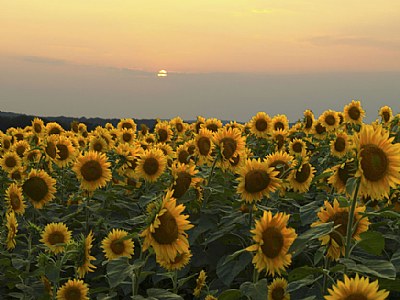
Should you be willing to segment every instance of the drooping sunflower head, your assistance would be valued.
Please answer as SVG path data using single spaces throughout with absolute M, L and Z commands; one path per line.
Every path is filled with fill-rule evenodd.
M 71 231 L 69 231 L 67 226 L 63 222 L 57 223 L 52 222 L 46 225 L 44 230 L 41 236 L 43 238 L 39 241 L 47 246 L 49 250 L 55 254 L 61 253 L 65 251 L 65 244 L 68 244 L 71 240 Z
M 239 177 L 238 179 L 239 183 L 237 187 L 237 193 L 240 194 L 241 198 L 247 202 L 250 203 L 261 200 L 264 196 L 268 198 L 270 192 L 274 192 L 278 188 L 280 187 L 281 181 L 277 176 L 280 173 L 272 167 L 268 167 L 268 162 L 254 159 L 248 159 L 244 165 L 239 172 Z
M 151 148 L 153 149 L 145 150 L 141 155 L 137 162 L 136 171 L 139 178 L 143 178 L 147 181 L 154 182 L 162 175 L 165 170 L 167 163 L 167 159 L 162 150 L 155 148 Z
M 245 139 L 242 135 L 241 130 L 234 128 L 235 129 L 230 128 L 230 129 L 223 128 L 214 134 L 214 143 L 218 148 L 222 156 L 223 160 L 230 160 L 234 157 L 241 153 L 245 150 Z
M 304 111 L 304 115 L 303 124 L 304 124 L 303 131 L 306 133 L 311 133 L 313 128 L 314 120 L 314 115 L 312 111 L 307 109 L 308 110 Z
M 378 200 L 384 197 L 389 198 L 390 188 L 395 188 L 400 182 L 399 172 L 400 172 L 400 143 L 393 143 L 394 137 L 389 138 L 389 133 L 380 126 L 375 128 L 371 125 L 363 125 L 359 135 L 355 136 L 355 143 L 358 153 L 359 166 L 356 175 L 361 177 L 360 191 L 360 195 L 367 196 Z
M 13 183 L 7 188 L 5 198 L 6 202 L 6 206 L 7 206 L 9 211 L 13 211 L 17 214 L 21 214 L 20 215 L 24 214 L 26 206 L 23 197 L 22 193 L 22 189 L 17 185 Z
M 7 236 L 6 244 L 7 250 L 12 250 L 16 247 L 16 242 L 15 238 L 18 231 L 18 223 L 14 212 L 12 211 L 11 211 L 6 214 L 6 225 L 8 233 Z
M 289 179 L 290 184 L 294 191 L 298 192 L 303 193 L 307 192 L 311 184 L 311 182 L 314 177 L 315 169 L 307 160 L 303 160 L 303 161 L 296 170 L 290 174 Z
M 22 186 L 22 190 L 28 197 L 35 208 L 40 209 L 47 203 L 52 200 L 55 196 L 56 188 L 55 189 L 56 180 L 51 177 L 43 170 L 38 170 L 32 169 L 27 178 L 24 182 Z
M 0 165 L 3 170 L 8 173 L 9 173 L 15 169 L 19 168 L 20 167 L 22 162 L 20 157 L 13 151 L 7 151 L 0 160 Z
M 264 112 L 258 112 L 250 121 L 248 124 L 249 128 L 250 128 L 250 132 L 258 137 L 266 137 L 271 133 L 273 129 L 272 124 L 272 120 L 269 115 Z
M 392 110 L 389 106 L 384 106 L 380 108 L 379 113 L 380 116 L 382 120 L 382 123 L 387 124 L 393 119 L 393 115 Z
M 335 138 L 330 142 L 330 148 L 332 155 L 333 155 L 340 158 L 341 157 L 345 156 L 349 150 L 351 143 L 351 138 L 344 132 L 339 132 L 335 134 Z
M 97 259 L 91 255 L 90 252 L 93 245 L 92 244 L 94 239 L 93 237 L 93 233 L 91 230 L 88 235 L 85 237 L 82 236 L 80 243 L 79 255 L 77 267 L 78 278 L 82 278 L 89 272 L 93 272 L 96 267 L 90 262 Z
M 160 266 L 169 271 L 179 270 L 186 266 L 189 262 L 192 256 L 191 252 L 190 251 L 188 252 L 178 253 L 173 261 L 167 260 L 166 261 L 163 257 L 159 257 L 157 261 L 160 265 Z
M 369 278 L 365 277 L 360 277 L 356 274 L 355 278 L 349 278 L 345 273 L 344 277 L 344 281 L 338 280 L 332 289 L 328 289 L 329 295 L 325 295 L 325 300 L 338 300 L 342 299 L 351 300 L 385 300 L 389 296 L 389 292 L 385 290 L 379 290 L 378 280 L 370 283 Z
M 363 119 L 365 115 L 365 111 L 362 109 L 360 101 L 358 101 L 352 100 L 352 102 L 345 106 L 344 109 L 344 115 L 345 121 L 351 124 L 361 124 Z
M 294 229 L 287 226 L 290 215 L 280 212 L 273 216 L 271 211 L 264 211 L 263 215 L 256 223 L 255 229 L 251 230 L 255 244 L 246 248 L 247 251 L 255 252 L 253 259 L 253 263 L 258 271 L 259 272 L 264 270 L 269 274 L 273 276 L 277 273 L 280 274 L 291 264 L 291 254 L 288 252 L 289 248 L 296 238 L 297 236 Z
M 290 295 L 288 291 L 287 290 L 288 282 L 283 278 L 274 278 L 274 279 L 270 285 L 268 285 L 268 299 L 271 300 L 290 300 Z
M 87 284 L 83 282 L 85 281 L 74 279 L 73 280 L 69 279 L 65 284 L 58 289 L 57 294 L 57 300 L 89 300 L 88 294 L 89 290 Z
M 328 110 L 324 112 L 319 118 L 320 123 L 325 127 L 328 132 L 336 130 L 338 128 L 340 120 L 338 115 L 337 112 L 330 110 Z
M 119 257 L 124 256 L 131 258 L 134 253 L 134 244 L 131 238 L 125 238 L 129 234 L 125 230 L 113 229 L 108 235 L 107 237 L 103 239 L 101 247 L 102 247 L 104 254 L 105 252 L 105 257 L 109 260 L 111 260 Z
M 117 128 L 120 130 L 124 129 L 133 130 L 135 132 L 136 132 L 137 126 L 133 119 L 129 118 L 123 118 L 122 120 L 121 118 L 117 125 Z
M 90 191 L 94 191 L 99 188 L 103 187 L 111 180 L 112 176 L 110 168 L 110 162 L 108 162 L 106 154 L 90 151 L 85 154 L 78 157 L 72 169 L 76 174 L 77 178 L 81 181 L 81 188 Z

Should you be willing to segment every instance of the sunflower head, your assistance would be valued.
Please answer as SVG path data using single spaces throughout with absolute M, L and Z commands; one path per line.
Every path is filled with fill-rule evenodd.
M 290 300 L 290 295 L 287 290 L 288 282 L 283 278 L 275 278 L 269 286 L 268 284 L 268 299 L 271 300 Z
M 108 235 L 107 237 L 103 239 L 101 247 L 103 248 L 103 252 L 105 253 L 105 257 L 109 260 L 111 260 L 119 257 L 124 256 L 131 258 L 134 252 L 134 244 L 131 238 L 127 238 L 128 232 L 118 229 L 113 229 Z
M 123 119 L 120 119 L 120 120 L 117 125 L 117 128 L 120 130 L 124 129 L 133 130 L 135 132 L 136 132 L 137 126 L 133 119 L 127 118 Z
M 58 289 L 57 294 L 57 300 L 89 300 L 88 294 L 89 290 L 87 284 L 83 282 L 85 281 L 74 279 L 73 280 L 69 279 L 65 284 Z
M 384 106 L 380 108 L 379 113 L 380 116 L 382 120 L 382 123 L 387 124 L 391 121 L 392 121 L 393 117 L 392 109 L 388 106 Z
M 47 246 L 49 250 L 55 254 L 61 253 L 65 251 L 65 244 L 68 244 L 71 240 L 71 231 L 69 231 L 67 226 L 63 223 L 56 223 L 52 222 L 54 223 L 47 224 L 42 234 L 42 238 L 40 241 Z
M 338 115 L 337 112 L 331 110 L 327 110 L 320 116 L 319 121 L 326 129 L 328 132 L 335 130 L 339 125 L 340 120 Z
M 6 198 L 5 196 L 6 204 L 7 206 L 9 211 L 13 211 L 18 214 L 24 214 L 26 206 L 24 200 L 23 201 L 22 189 L 14 183 L 13 183 L 7 188 L 6 193 Z
M 16 244 L 16 242 L 15 238 L 18 231 L 18 223 L 14 212 L 13 211 L 9 211 L 6 215 L 6 227 L 8 232 L 7 237 L 6 244 L 7 250 L 11 250 L 15 248 Z
M 167 159 L 162 150 L 155 148 L 151 148 L 153 149 L 146 150 L 141 154 L 139 159 L 138 159 L 136 168 L 137 174 L 139 178 L 143 178 L 147 181 L 151 182 L 155 182 L 161 176 L 165 170 L 167 163 Z
M 90 262 L 97 259 L 91 255 L 90 252 L 93 245 L 92 244 L 94 239 L 93 237 L 93 233 L 94 232 L 90 231 L 86 238 L 82 234 L 79 244 L 79 256 L 77 260 L 77 271 L 79 278 L 83 278 L 87 272 L 93 272 L 95 271 L 93 270 L 97 268 Z
M 27 179 L 23 182 L 22 189 L 23 191 L 28 197 L 35 208 L 40 209 L 47 203 L 52 200 L 55 196 L 56 189 L 55 188 L 56 180 L 51 177 L 43 170 L 33 170 L 29 174 Z
M 271 133 L 273 128 L 272 127 L 272 120 L 269 115 L 264 112 L 258 112 L 250 121 L 248 125 L 250 129 L 250 132 L 258 137 L 267 137 L 269 133 Z
M 363 119 L 365 115 L 365 111 L 362 109 L 360 101 L 358 101 L 352 100 L 352 102 L 345 106 L 344 109 L 344 115 L 345 121 L 351 124 L 361 124 Z

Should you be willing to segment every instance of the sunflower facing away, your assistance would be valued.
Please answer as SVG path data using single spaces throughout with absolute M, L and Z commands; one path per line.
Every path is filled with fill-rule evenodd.
M 110 162 L 107 161 L 107 155 L 93 151 L 88 151 L 85 155 L 81 155 L 76 161 L 72 169 L 76 174 L 77 178 L 81 181 L 81 188 L 89 191 L 93 191 L 97 189 L 105 186 L 107 182 L 111 180 L 112 176 L 110 169 Z
M 27 180 L 23 183 L 22 188 L 23 191 L 28 197 L 35 208 L 40 209 L 47 203 L 52 200 L 55 196 L 56 188 L 55 190 L 56 180 L 51 177 L 43 170 L 33 170 L 29 174 Z
M 345 252 L 345 239 L 347 231 L 349 212 L 349 207 L 340 207 L 338 202 L 335 198 L 333 206 L 327 201 L 325 201 L 324 205 L 318 213 L 319 220 L 310 225 L 314 227 L 325 223 L 334 222 L 334 226 L 338 226 L 333 232 L 318 239 L 322 242 L 322 245 L 326 245 L 328 248 L 326 256 L 334 260 L 338 260 Z M 369 223 L 368 218 L 362 218 L 361 213 L 365 211 L 365 206 L 356 207 L 354 214 L 354 224 L 357 224 L 352 236 L 353 239 L 360 240 L 360 234 L 368 230 Z
M 260 201 L 264 196 L 268 198 L 270 192 L 274 192 L 281 185 L 281 180 L 276 176 L 280 173 L 273 168 L 275 167 L 268 167 L 268 162 L 254 159 L 247 159 L 245 165 L 239 170 L 238 174 L 240 175 L 238 179 L 239 183 L 237 187 L 237 193 L 240 194 L 241 198 L 247 202 L 252 203 L 256 201 Z
M 258 137 L 264 137 L 264 138 L 268 136 L 268 134 L 272 132 L 272 120 L 269 115 L 264 112 L 259 112 L 249 121 L 248 125 L 250 128 L 250 132 L 257 136 Z
M 71 280 L 70 278 L 63 286 L 58 289 L 56 299 L 59 300 L 89 300 L 88 294 L 89 290 L 87 284 L 83 282 L 85 281 L 75 279 Z
M 6 206 L 7 206 L 9 211 L 13 211 L 17 214 L 21 214 L 20 215 L 24 214 L 26 206 L 24 200 L 23 201 L 22 189 L 19 187 L 14 183 L 13 183 L 7 188 L 5 198 L 6 202 Z
M 65 224 L 61 222 L 57 223 L 52 222 L 46 225 L 44 230 L 42 234 L 42 238 L 40 241 L 48 247 L 50 251 L 56 254 L 61 253 L 65 251 L 65 245 L 57 245 L 60 244 L 68 244 L 71 239 L 71 232 Z
M 336 284 L 332 289 L 328 289 L 329 295 L 325 296 L 325 300 L 385 300 L 389 296 L 389 292 L 385 290 L 379 290 L 378 280 L 370 283 L 369 278 L 367 277 L 360 277 L 357 273 L 355 278 L 349 278 L 345 273 L 344 277 L 344 281 L 338 280 Z
M 266 299 L 273 300 L 290 300 L 290 295 L 287 291 L 288 282 L 283 278 L 275 278 L 269 286 L 268 284 L 268 298 Z
M 393 144 L 394 137 L 389 138 L 389 133 L 379 125 L 375 128 L 371 125 L 364 125 L 361 129 L 360 134 L 354 137 L 356 146 L 358 150 L 359 165 L 356 175 L 361 177 L 360 192 L 360 196 L 369 196 L 373 199 L 379 200 L 385 197 L 389 198 L 390 187 L 395 188 L 400 182 L 400 143 Z
M 294 228 L 288 228 L 287 225 L 290 215 L 281 212 L 272 217 L 272 211 L 264 211 L 263 215 L 256 223 L 255 229 L 251 230 L 255 244 L 246 248 L 247 251 L 256 252 L 252 261 L 259 273 L 264 270 L 270 275 L 274 276 L 276 272 L 280 275 L 283 270 L 291 264 L 291 254 L 288 253 L 289 248 L 297 237 Z
M 16 245 L 16 242 L 15 238 L 18 231 L 18 224 L 17 220 L 15 216 L 15 213 L 11 211 L 6 214 L 6 221 L 7 221 L 6 225 L 8 233 L 7 236 L 6 244 L 7 250 L 12 250 L 14 249 Z
M 345 121 L 351 124 L 361 124 L 363 119 L 365 115 L 365 111 L 362 109 L 360 101 L 358 101 L 352 100 L 352 102 L 345 106 L 344 109 L 344 115 Z
M 138 178 L 143 178 L 147 181 L 151 182 L 155 182 L 163 173 L 166 167 L 167 163 L 167 159 L 163 153 L 163 151 L 157 148 L 152 148 L 154 149 L 145 150 L 140 157 L 137 162 L 136 170 Z
M 81 258 L 78 264 L 77 272 L 79 278 L 83 278 L 87 272 L 94 272 L 94 269 L 96 269 L 96 266 L 95 266 L 90 262 L 97 259 L 91 255 L 90 256 L 90 251 L 92 247 L 93 240 L 93 233 L 94 232 L 90 231 L 87 237 L 83 239 L 82 244 L 81 254 Z
M 176 199 L 172 197 L 172 191 L 168 191 L 163 199 L 162 203 L 151 203 L 148 207 L 149 219 L 149 226 L 139 235 L 145 238 L 143 245 L 143 251 L 145 251 L 152 245 L 158 260 L 165 260 L 174 261 L 177 255 L 189 252 L 189 243 L 187 239 L 187 234 L 185 231 L 190 229 L 194 226 L 187 220 L 189 216 L 181 214 L 186 208 L 183 204 L 176 205 Z
M 131 258 L 134 253 L 134 244 L 131 238 L 127 239 L 123 239 L 129 234 L 126 231 L 118 229 L 113 229 L 108 235 L 107 237 L 103 239 L 101 247 L 103 248 L 103 252 L 105 253 L 105 257 L 109 260 L 111 260 L 119 257 L 124 256 Z

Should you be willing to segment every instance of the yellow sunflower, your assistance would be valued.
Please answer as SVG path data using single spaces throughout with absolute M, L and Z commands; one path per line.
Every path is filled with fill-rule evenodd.
M 178 146 L 175 153 L 176 159 L 179 163 L 186 164 L 191 163 L 189 162 L 193 159 L 191 156 L 189 152 L 188 146 L 185 144 L 181 144 L 183 145 Z
M 333 155 L 340 158 L 341 157 L 345 156 L 349 150 L 351 144 L 351 140 L 348 135 L 344 132 L 339 132 L 335 134 L 335 138 L 330 142 L 330 148 L 332 155 Z
M 139 235 L 145 238 L 143 245 L 143 251 L 145 251 L 152 245 L 158 259 L 174 261 L 177 255 L 189 252 L 189 244 L 185 230 L 191 229 L 194 226 L 187 220 L 189 216 L 181 214 L 186 208 L 183 204 L 176 205 L 176 199 L 172 197 L 172 191 L 168 191 L 163 199 L 162 203 L 153 203 L 148 207 L 149 219 L 150 217 L 149 226 Z
M 189 124 L 184 123 L 182 119 L 179 117 L 175 117 L 169 121 L 169 123 L 174 130 L 178 135 L 180 135 L 184 134 L 187 129 L 188 125 Z
M 255 229 L 251 230 L 255 244 L 246 248 L 247 251 L 256 252 L 252 261 L 259 273 L 265 270 L 270 275 L 274 276 L 276 272 L 280 275 L 283 270 L 291 264 L 291 254 L 287 252 L 297 236 L 294 229 L 287 226 L 290 215 L 281 212 L 276 214 L 273 217 L 271 211 L 264 211 L 263 215 L 256 223 Z
M 57 155 L 57 149 L 56 145 L 58 140 L 58 135 L 53 135 L 46 137 L 44 145 L 44 151 L 48 160 L 53 161 L 56 159 Z
M 205 165 L 210 165 L 213 159 L 211 155 L 214 148 L 214 144 L 212 140 L 213 135 L 212 132 L 204 128 L 202 128 L 196 136 L 195 139 L 195 155 L 196 155 L 198 159 L 197 164 L 200 165 L 207 164 Z
M 165 170 L 167 163 L 167 159 L 164 154 L 162 150 L 155 148 L 149 150 L 145 150 L 138 160 L 136 168 L 137 175 L 139 178 L 143 178 L 147 181 L 154 182 L 162 175 Z
M 185 252 L 181 254 L 179 253 L 178 253 L 175 258 L 175 259 L 171 261 L 168 259 L 166 260 L 162 258 L 164 257 L 159 257 L 157 261 L 160 265 L 160 266 L 169 271 L 179 270 L 186 266 L 189 262 L 192 256 L 191 252 Z
M 60 134 L 65 131 L 64 130 L 61 126 L 61 125 L 55 122 L 50 122 L 46 124 L 46 132 L 48 136 L 55 134 Z
M 344 163 L 333 167 L 330 169 L 334 172 L 333 173 L 328 179 L 328 183 L 332 185 L 338 193 L 346 193 L 346 186 L 347 180 L 355 175 L 355 165 L 353 160 L 348 160 Z
M 205 128 L 214 133 L 218 131 L 223 125 L 221 121 L 215 118 L 211 118 L 206 120 L 205 121 L 203 125 L 201 125 L 201 128 Z
M 320 121 L 318 121 L 314 123 L 314 137 L 316 137 L 318 139 L 324 139 L 326 135 L 327 130 L 326 129 Z
M 319 220 L 311 224 L 311 228 L 325 223 L 334 222 L 334 226 L 341 225 L 331 233 L 320 238 L 319 239 L 323 245 L 328 247 L 326 256 L 333 260 L 337 260 L 345 254 L 345 250 L 346 238 L 349 214 L 350 207 L 340 207 L 339 202 L 335 199 L 332 206 L 328 201 L 325 201 L 324 205 L 318 213 Z M 353 222 L 352 226 L 357 225 L 353 233 L 352 238 L 356 240 L 360 240 L 360 234 L 368 230 L 369 223 L 368 218 L 362 218 L 361 213 L 365 211 L 365 206 L 360 206 L 355 209 Z
M 52 200 L 55 196 L 56 188 L 55 189 L 56 180 L 51 177 L 43 170 L 37 170 L 33 169 L 29 174 L 27 179 L 23 182 L 22 188 L 23 192 L 27 195 L 33 205 L 37 209 L 41 209 L 47 203 Z
M 65 245 L 63 244 L 68 244 L 71 240 L 71 232 L 65 224 L 61 222 L 57 223 L 52 222 L 46 225 L 44 230 L 41 236 L 42 238 L 40 241 L 48 247 L 50 251 L 56 254 L 61 253 L 65 251 Z
M 37 163 L 39 162 L 42 154 L 40 150 L 36 149 L 31 149 L 30 151 L 26 152 L 23 159 L 23 163 L 27 165 Z
M 101 137 L 97 135 L 92 135 L 89 139 L 89 151 L 103 152 L 103 153 L 108 151 L 108 145 L 106 141 Z
M 276 149 L 274 150 L 279 151 L 284 150 L 285 142 L 286 144 L 286 139 L 288 135 L 289 134 L 287 130 L 284 130 L 280 129 L 278 130 L 274 130 L 272 133 L 272 139 L 276 145 Z
M 392 109 L 388 106 L 384 106 L 380 108 L 379 113 L 380 117 L 381 117 L 383 125 L 384 124 L 388 124 L 391 120 L 392 122 L 393 116 Z
M 161 122 L 157 123 L 154 129 L 154 133 L 156 134 L 157 140 L 160 143 L 166 143 L 170 141 L 173 135 L 173 133 L 169 124 L 167 123 L 169 122 Z
M 5 134 L 1 137 L 0 143 L 1 141 L 1 146 L 2 150 L 6 151 L 10 149 L 12 145 L 12 139 L 14 139 L 10 136 Z
M 39 135 L 43 135 L 45 131 L 45 128 L 43 120 L 38 118 L 34 118 L 34 120 L 32 122 L 32 128 L 35 134 Z
M 59 139 L 56 142 L 57 156 L 56 154 L 55 163 L 61 168 L 66 167 L 70 165 L 74 160 L 76 156 L 76 151 L 71 142 L 70 139 L 67 138 L 61 135 L 60 135 Z
M 302 162 L 302 163 L 297 170 L 294 170 L 290 175 L 288 179 L 289 179 L 290 184 L 294 191 L 298 192 L 303 193 L 307 192 L 311 184 L 313 177 L 314 179 L 315 168 L 306 160 Z
M 8 231 L 6 243 L 7 250 L 12 250 L 14 249 L 16 245 L 16 241 L 15 238 L 18 231 L 18 224 L 17 220 L 13 211 L 11 211 L 6 214 L 6 222 L 7 220 L 6 226 Z
M 19 187 L 14 183 L 13 183 L 7 188 L 5 198 L 6 202 L 6 206 L 7 206 L 9 211 L 13 211 L 17 214 L 21 214 L 20 215 L 24 214 L 26 206 L 24 200 L 23 201 L 22 189 Z
M 327 110 L 319 117 L 319 121 L 326 129 L 329 132 L 336 130 L 338 128 L 340 120 L 338 115 L 337 112 L 336 112 L 332 110 Z
M 112 176 L 110 168 L 111 163 L 107 161 L 107 155 L 93 151 L 88 151 L 85 155 L 81 155 L 76 161 L 72 169 L 76 174 L 77 178 L 81 181 L 81 188 L 90 191 L 94 191 L 99 188 L 103 187 L 111 180 Z
M 308 110 L 304 111 L 304 117 L 303 122 L 304 124 L 303 131 L 308 134 L 311 133 L 312 133 L 313 129 L 314 120 L 314 115 L 312 111 L 311 110 Z
M 5 172 L 9 173 L 15 169 L 16 169 L 20 167 L 22 162 L 21 159 L 15 152 L 11 151 L 7 151 L 0 160 L 0 165 Z
M 109 260 L 111 260 L 119 257 L 124 256 L 131 258 L 134 253 L 134 244 L 131 238 L 127 239 L 125 237 L 129 234 L 126 231 L 118 229 L 113 229 L 108 235 L 107 237 L 103 239 L 101 247 L 102 247 L 104 254 L 105 252 L 105 257 Z
M 289 121 L 286 115 L 278 114 L 279 115 L 275 115 L 272 119 L 272 126 L 273 130 L 281 130 L 285 131 L 289 130 Z
M 174 191 L 172 197 L 180 199 L 190 187 L 194 187 L 200 179 L 194 177 L 198 172 L 198 170 L 195 170 L 195 165 L 183 164 L 178 162 L 172 165 L 171 169 L 173 180 L 174 180 L 172 186 L 169 188 Z
M 59 300 L 89 300 L 88 294 L 89 290 L 87 284 L 83 282 L 85 281 L 75 279 L 71 280 L 70 278 L 63 286 L 58 289 L 56 299 Z
M 200 116 L 197 116 L 196 122 L 192 123 L 191 128 L 192 126 L 192 131 L 193 131 L 197 134 L 198 134 L 200 130 L 202 127 L 202 126 L 205 122 L 206 121 L 204 117 Z
M 196 286 L 194 290 L 193 294 L 195 297 L 199 297 L 201 293 L 201 291 L 204 287 L 206 283 L 206 280 L 207 276 L 205 271 L 203 270 L 201 270 L 197 279 L 196 280 Z
M 29 151 L 30 150 L 30 146 L 28 142 L 25 140 L 20 140 L 13 144 L 12 148 L 10 150 L 15 152 L 21 158 L 24 156 L 25 152 Z
M 297 165 L 297 161 L 293 159 L 295 158 L 294 157 L 285 152 L 281 151 L 277 151 L 267 156 L 267 166 L 268 168 L 273 167 L 275 171 L 279 171 L 276 177 L 283 180 L 282 184 L 282 188 L 285 188 L 289 186 L 289 185 L 286 180 L 288 177 L 293 171 L 293 170 L 289 171 L 289 169 L 294 167 Z
M 14 168 L 8 175 L 8 177 L 15 181 L 20 181 L 26 178 L 27 174 L 26 173 L 26 167 L 21 167 L 17 168 Z
M 214 141 L 215 145 L 219 147 L 222 157 L 223 161 L 228 161 L 232 159 L 239 154 L 241 154 L 245 149 L 246 144 L 245 139 L 242 135 L 241 131 L 239 129 L 233 128 L 228 129 L 224 128 L 214 134 Z
M 123 118 L 122 120 L 121 118 L 117 125 L 117 128 L 120 130 L 125 129 L 129 129 L 134 131 L 135 132 L 136 132 L 137 126 L 133 119 L 127 118 Z
M 132 129 L 128 129 L 124 128 L 119 131 L 119 139 L 120 143 L 124 143 L 133 144 L 135 141 L 136 137 L 136 133 Z
M 258 112 L 250 121 L 248 124 L 250 128 L 250 132 L 257 136 L 258 137 L 264 137 L 264 138 L 268 136 L 268 134 L 272 132 L 272 120 L 269 115 L 264 112 Z
M 91 249 L 94 238 L 93 237 L 93 233 L 94 232 L 90 231 L 86 238 L 83 239 L 82 244 L 81 254 L 81 258 L 78 263 L 77 273 L 79 278 L 83 278 L 87 272 L 94 272 L 94 269 L 96 269 L 96 266 L 95 266 L 90 262 L 97 259 L 91 255 L 90 254 Z
M 240 194 L 241 198 L 247 202 L 250 203 L 261 200 L 264 196 L 268 198 L 270 192 L 274 192 L 281 185 L 281 180 L 276 176 L 280 173 L 272 167 L 268 167 L 268 163 L 259 159 L 248 159 L 245 164 L 238 173 L 239 175 L 238 179 L 239 183 L 237 187 L 237 193 Z
M 389 198 L 390 187 L 395 188 L 400 182 L 400 143 L 393 144 L 394 137 L 389 138 L 389 133 L 380 126 L 375 128 L 371 125 L 364 125 L 361 129 L 360 134 L 354 137 L 356 146 L 358 150 L 358 154 L 359 164 L 356 176 L 361 177 L 360 191 L 360 195 L 365 196 L 369 195 L 372 198 L 378 200 L 384 197 Z
M 328 289 L 329 295 L 325 296 L 325 300 L 364 300 L 385 300 L 389 296 L 389 292 L 385 290 L 379 290 L 378 280 L 370 283 L 369 278 L 365 277 L 360 277 L 357 273 L 355 278 L 349 278 L 345 273 L 344 277 L 344 281 L 338 280 L 336 284 L 332 289 Z
M 361 124 L 363 119 L 365 115 L 365 111 L 362 109 L 360 101 L 358 101 L 352 100 L 352 102 L 345 106 L 344 109 L 344 117 L 346 122 L 353 124 Z
M 274 278 L 274 279 L 270 285 L 268 285 L 268 298 L 266 299 L 273 300 L 290 300 L 290 295 L 287 290 L 288 282 L 283 278 Z
M 305 142 L 301 139 L 295 138 L 289 144 L 289 152 L 291 155 L 298 156 L 305 156 L 307 151 L 307 147 Z

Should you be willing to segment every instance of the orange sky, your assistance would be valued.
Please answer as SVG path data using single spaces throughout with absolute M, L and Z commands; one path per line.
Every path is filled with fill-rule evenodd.
M 71 0 L 65 1 L 43 0 L 0 0 L 0 56 L 9 57 L 29 56 L 61 60 L 80 65 L 106 66 L 137 69 L 152 72 L 162 69 L 179 72 L 276 72 L 283 73 L 349 71 L 400 71 L 400 0 L 365 1 L 357 0 L 314 1 L 298 0 L 253 1 L 247 0 L 203 0 L 199 1 L 165 0 Z

